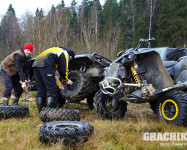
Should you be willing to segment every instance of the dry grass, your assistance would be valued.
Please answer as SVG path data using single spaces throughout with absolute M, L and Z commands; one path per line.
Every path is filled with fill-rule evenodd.
M 187 132 L 187 128 L 173 125 L 167 125 L 163 123 L 158 121 L 156 117 L 149 108 L 148 104 L 128 104 L 128 110 L 124 119 L 117 121 L 112 121 L 108 120 L 104 121 L 99 119 L 93 110 L 89 110 L 86 105 L 74 104 L 69 103 L 64 106 L 66 108 L 73 108 L 81 110 L 81 120 L 91 124 L 94 128 L 94 133 L 92 137 L 90 137 L 89 141 L 73 149 L 96 149 L 101 150 L 105 149 L 109 150 L 134 149 L 142 150 L 147 149 L 187 149 L 187 141 L 185 146 L 168 146 L 162 147 L 160 143 L 166 143 L 161 141 L 143 141 L 143 132 Z M 3 150 L 31 150 L 46 150 L 51 149 L 55 150 L 64 149 L 70 149 L 72 148 L 65 147 L 58 143 L 54 145 L 45 145 L 39 141 L 39 127 L 43 124 L 39 118 L 36 103 L 33 101 L 29 102 L 21 102 L 22 105 L 29 105 L 30 116 L 22 119 L 9 119 L 0 121 L 0 149 Z

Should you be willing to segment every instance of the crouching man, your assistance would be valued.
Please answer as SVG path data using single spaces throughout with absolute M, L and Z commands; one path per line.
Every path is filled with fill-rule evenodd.
M 9 55 L 2 61 L 1 66 L 1 74 L 4 80 L 5 89 L 3 95 L 3 104 L 4 106 L 8 105 L 11 94 L 13 88 L 14 90 L 14 94 L 12 98 L 12 105 L 18 105 L 18 102 L 20 97 L 25 89 L 26 89 L 28 81 L 29 73 L 31 65 L 29 60 L 31 59 L 30 54 L 32 53 L 33 49 L 33 45 L 30 43 L 26 43 L 21 49 L 16 51 Z M 21 84 L 20 82 L 21 79 Z
M 37 90 L 36 101 L 38 108 L 39 112 L 41 111 L 42 107 L 56 107 L 56 106 L 55 102 L 58 91 L 58 87 L 56 83 L 55 73 L 56 69 L 57 69 L 61 77 L 66 83 L 67 84 L 72 85 L 72 81 L 68 79 L 68 65 L 70 60 L 74 59 L 75 54 L 72 50 L 62 47 L 61 48 L 57 47 L 53 47 L 46 50 L 41 53 L 41 54 L 37 56 L 32 66 L 33 68 L 34 66 L 34 74 L 35 82 L 37 86 Z M 46 103 L 46 97 L 48 97 L 47 105 Z M 59 86 L 60 89 L 63 89 L 63 86 Z

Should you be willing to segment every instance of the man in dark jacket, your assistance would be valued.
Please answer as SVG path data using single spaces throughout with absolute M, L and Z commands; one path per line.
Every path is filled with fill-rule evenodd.
M 12 105 L 18 105 L 19 98 L 22 94 L 24 89 L 25 90 L 26 89 L 28 81 L 29 71 L 31 66 L 29 60 L 31 59 L 30 54 L 32 53 L 33 49 L 33 45 L 30 43 L 26 43 L 21 49 L 16 51 L 9 55 L 2 61 L 1 66 L 1 74 L 4 80 L 5 90 L 3 94 L 3 104 L 4 106 L 8 105 L 11 94 L 12 89 L 14 89 L 14 94 L 12 98 Z M 20 82 L 21 79 L 21 84 Z
M 34 76 L 37 87 L 36 103 L 37 103 L 38 108 L 39 112 L 41 111 L 42 107 L 44 107 L 47 105 L 47 107 L 56 107 L 55 101 L 57 96 L 58 88 L 56 84 L 56 80 L 55 75 L 56 77 L 55 71 L 58 70 L 59 74 L 63 80 L 65 82 L 70 85 L 72 85 L 72 81 L 68 79 L 68 65 L 70 60 L 74 58 L 75 54 L 74 51 L 71 50 L 64 47 L 54 47 L 46 50 L 36 57 L 36 58 L 32 66 L 33 68 L 34 66 Z M 46 97 L 48 97 L 47 103 L 46 105 Z

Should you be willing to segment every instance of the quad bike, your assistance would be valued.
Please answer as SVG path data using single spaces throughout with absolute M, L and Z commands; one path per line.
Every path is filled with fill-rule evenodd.
M 65 89 L 66 90 L 62 91 L 59 90 L 57 97 L 57 106 L 61 108 L 66 101 L 71 102 L 79 103 L 82 100 L 87 99 L 87 102 L 90 109 L 93 109 L 93 98 L 95 94 L 99 89 L 99 87 L 98 83 L 103 79 L 104 75 L 104 68 L 108 66 L 110 66 L 109 65 L 111 61 L 107 58 L 103 56 L 96 53 L 92 53 L 94 54 L 90 54 L 76 55 L 75 57 L 69 64 L 69 68 L 68 68 L 70 71 L 68 75 L 68 78 L 73 81 L 73 84 L 70 86 L 65 83 L 62 84 L 65 85 Z M 34 79 L 33 71 L 32 67 L 30 71 L 29 84 L 28 82 L 29 91 L 36 91 L 37 89 Z M 33 63 L 35 59 L 30 60 L 33 61 L 30 63 Z
M 127 109 L 127 101 L 131 102 L 136 103 L 154 102 L 154 111 L 160 119 L 164 121 L 168 124 L 172 123 L 173 124 L 187 126 L 187 93 L 184 92 L 187 86 L 187 83 L 185 82 L 181 84 L 174 84 L 174 82 L 168 73 L 164 66 L 161 58 L 158 52 L 151 48 L 147 49 L 144 51 L 139 51 L 139 49 L 142 44 L 146 44 L 155 39 L 154 38 L 145 40 L 140 38 L 137 48 L 132 48 L 127 51 L 112 62 L 109 67 L 106 67 L 104 73 L 104 78 L 99 84 L 101 90 L 95 94 L 94 101 L 94 108 L 97 113 L 99 118 L 106 119 L 119 119 L 125 116 Z

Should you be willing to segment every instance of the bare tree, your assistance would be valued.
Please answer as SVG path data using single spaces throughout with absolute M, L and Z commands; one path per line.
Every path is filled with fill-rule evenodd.
M 149 39 L 150 39 L 152 35 L 151 36 L 152 28 L 152 20 L 154 13 L 155 8 L 157 0 L 148 0 L 148 2 L 150 6 L 150 11 L 149 24 Z M 149 42 L 149 48 L 151 46 Z

